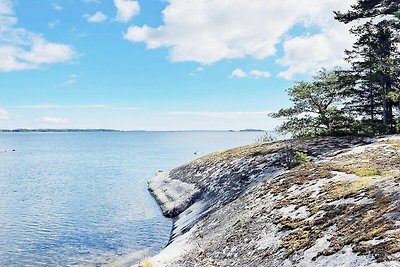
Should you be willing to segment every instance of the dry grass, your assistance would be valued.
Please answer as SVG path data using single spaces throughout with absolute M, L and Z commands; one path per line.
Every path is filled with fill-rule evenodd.
M 359 170 L 355 170 L 354 173 L 359 176 L 364 177 L 376 176 L 380 175 L 380 172 L 376 170 L 368 169 L 357 169 Z
M 153 267 L 153 265 L 150 258 L 146 258 L 139 266 L 140 267 Z

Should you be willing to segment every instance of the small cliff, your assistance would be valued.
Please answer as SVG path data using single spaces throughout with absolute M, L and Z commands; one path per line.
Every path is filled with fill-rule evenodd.
M 257 144 L 208 155 L 171 171 L 162 173 L 149 182 L 149 189 L 158 202 L 165 216 L 175 219 L 170 244 L 152 259 L 154 266 L 338 266 L 400 266 L 400 136 L 392 136 L 384 138 L 324 138 L 300 140 L 290 140 Z M 308 154 L 309 162 L 298 165 L 295 159 L 296 151 Z

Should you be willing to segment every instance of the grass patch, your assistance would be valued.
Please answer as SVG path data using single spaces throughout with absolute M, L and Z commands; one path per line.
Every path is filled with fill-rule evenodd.
M 380 172 L 376 170 L 368 169 L 357 169 L 359 170 L 354 170 L 354 173 L 359 176 L 364 177 L 376 176 L 380 175 Z

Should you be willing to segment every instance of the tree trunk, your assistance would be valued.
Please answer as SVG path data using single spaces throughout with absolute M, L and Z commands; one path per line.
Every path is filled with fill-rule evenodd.
M 390 128 L 390 130 L 392 133 L 394 124 L 393 121 L 393 106 L 391 102 L 387 103 L 387 112 L 388 124 Z M 392 91 L 392 83 L 390 77 L 387 77 L 386 82 L 386 95 L 390 92 Z M 385 97 L 386 99 L 386 96 Z
M 387 94 L 386 90 L 385 77 L 383 77 L 382 80 L 383 80 L 382 83 L 382 104 L 383 110 L 382 108 L 383 124 L 383 130 L 386 132 L 388 124 L 388 109 L 386 96 Z
M 374 96 L 372 82 L 370 77 L 369 80 L 369 89 L 370 97 L 370 115 L 371 125 L 372 129 L 375 129 L 374 116 Z

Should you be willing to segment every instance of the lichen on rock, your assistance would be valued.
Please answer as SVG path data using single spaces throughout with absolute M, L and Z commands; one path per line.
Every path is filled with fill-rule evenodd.
M 175 202 L 180 198 L 168 200 L 172 203 L 180 203 L 180 210 L 175 214 L 173 238 L 169 246 L 154 258 L 154 266 L 367 266 L 400 266 L 400 136 L 385 138 L 356 138 L 352 137 L 291 140 L 259 144 L 212 154 L 173 170 L 159 181 L 167 181 L 166 186 L 183 183 L 188 191 L 183 190 L 185 196 L 197 195 L 189 201 Z M 294 151 L 301 151 L 309 155 L 311 161 L 295 167 L 289 163 Z M 175 256 L 166 257 L 174 250 Z M 149 184 L 153 191 L 154 181 Z

